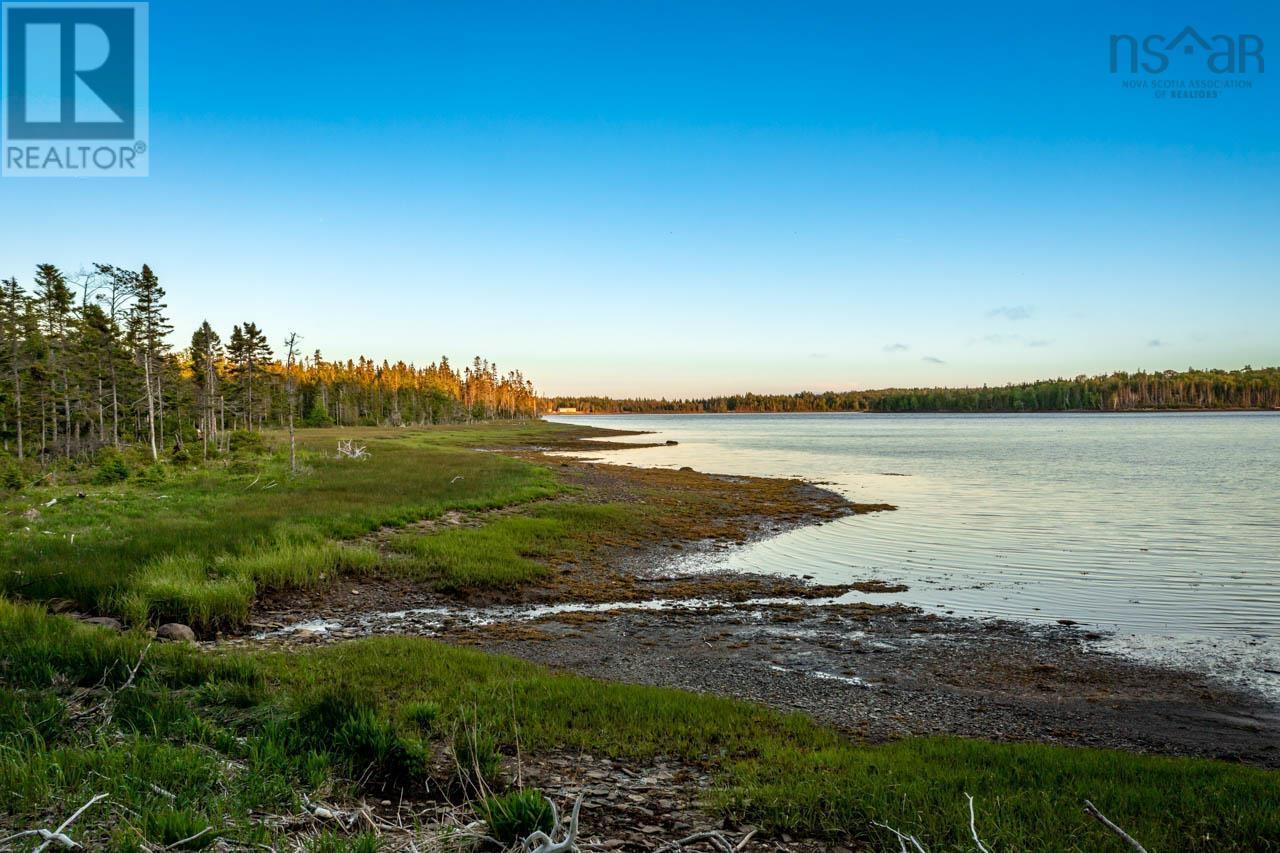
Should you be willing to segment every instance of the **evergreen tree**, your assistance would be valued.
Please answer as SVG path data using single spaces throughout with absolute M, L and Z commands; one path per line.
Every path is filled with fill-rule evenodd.
M 201 419 L 200 434 L 204 458 L 208 457 L 209 438 L 216 436 L 217 428 L 214 404 L 219 391 L 218 365 L 223 356 L 221 340 L 206 319 L 193 335 L 191 343 L 191 375 L 197 391 L 197 398 Z
M 144 264 L 137 279 L 133 295 L 134 299 L 130 314 L 130 324 L 137 357 L 142 367 L 149 442 L 153 460 L 159 460 L 158 441 L 163 444 L 163 427 L 159 426 L 159 440 L 157 436 L 158 420 L 163 418 L 162 360 L 167 351 L 165 337 L 173 330 L 163 312 L 167 305 L 163 302 L 165 292 L 150 267 Z
M 66 455 L 72 454 L 71 403 L 68 351 L 74 294 L 61 271 L 53 264 L 42 264 L 37 267 L 35 282 L 35 300 L 40 331 L 47 345 L 46 362 L 47 397 L 41 408 L 48 406 L 49 416 L 49 445 L 58 445 L 58 405 L 61 403 Z
M 235 326 L 229 339 L 227 351 L 236 378 L 238 395 L 241 403 L 246 428 L 253 428 L 255 424 L 261 425 L 262 417 L 259 412 L 265 405 L 264 367 L 273 357 L 265 334 L 253 322 L 247 322 L 240 326 Z
M 23 426 L 24 414 L 22 400 L 22 379 L 27 366 L 24 356 L 26 352 L 24 341 L 30 338 L 30 317 L 28 299 L 14 277 L 0 281 L 0 358 L 4 358 L 9 384 L 10 397 L 5 419 L 12 418 L 12 427 L 16 440 L 16 456 L 21 461 L 25 456 Z

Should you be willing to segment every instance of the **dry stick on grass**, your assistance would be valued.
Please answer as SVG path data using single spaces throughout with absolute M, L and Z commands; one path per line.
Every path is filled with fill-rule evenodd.
M 889 831 L 897 837 L 900 843 L 901 853 L 910 853 L 907 846 L 908 841 L 918 853 L 927 853 L 927 851 L 914 836 L 903 834 L 889 825 L 872 821 L 872 825 L 880 827 Z
M 1084 800 L 1084 812 L 1095 819 L 1117 836 L 1137 853 L 1148 853 L 1143 846 L 1099 811 L 1089 800 Z
M 96 795 L 82 806 L 53 831 L 42 828 L 23 831 L 9 836 L 0 840 L 1 845 L 23 837 L 38 836 L 42 838 L 42 843 L 35 848 L 33 853 L 39 853 L 55 842 L 65 849 L 83 849 L 81 845 L 64 833 L 79 816 L 96 803 L 108 797 L 107 792 Z
M 720 853 L 734 853 L 738 848 L 726 839 L 723 834 L 717 831 L 712 830 L 695 833 L 679 840 L 664 845 L 658 848 L 654 853 L 672 853 L 683 850 L 684 846 L 704 841 L 708 842 Z
M 970 820 L 970 827 L 973 838 L 980 853 L 990 853 L 979 838 L 976 828 L 976 821 L 974 803 L 974 798 L 966 792 L 965 795 L 968 799 Z
M 129 674 L 124 683 L 114 690 L 105 687 L 110 671 L 114 668 L 114 664 L 107 667 L 98 683 L 91 688 L 78 691 L 70 700 L 72 704 L 102 689 L 106 689 L 106 695 L 102 701 L 86 709 L 74 712 L 70 716 L 71 721 L 78 726 L 99 714 L 103 714 L 102 727 L 107 726 L 112 721 L 115 700 L 119 693 L 132 686 L 151 646 L 150 642 L 141 652 L 137 662 L 128 670 Z
M 516 784 L 517 788 L 523 788 L 523 775 L 522 756 L 520 740 L 520 732 L 516 709 L 514 690 L 514 686 L 510 684 L 510 691 L 512 722 L 514 734 L 516 757 Z
M 212 825 L 207 827 L 188 837 L 175 842 L 166 846 L 163 850 L 174 850 L 190 842 L 197 840 L 212 830 Z
M 132 686 L 150 648 L 152 644 L 148 643 L 143 649 L 135 665 L 129 670 L 129 674 L 125 682 L 117 689 L 109 692 L 108 697 L 102 702 L 101 709 L 105 712 L 101 727 L 105 727 L 111 723 L 115 708 L 115 702 L 119 694 Z
M 176 795 L 169 791 L 153 783 L 148 782 L 147 785 L 152 791 L 167 798 L 172 801 L 176 801 Z

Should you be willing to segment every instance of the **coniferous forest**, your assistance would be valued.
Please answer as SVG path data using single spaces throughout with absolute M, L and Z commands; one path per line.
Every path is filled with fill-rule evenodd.
M 186 346 L 171 345 L 175 330 L 166 314 L 165 289 L 148 265 L 136 271 L 102 263 L 70 276 L 52 264 L 41 264 L 28 288 L 12 277 L 0 283 L 0 448 L 13 458 L 46 460 L 127 444 L 143 447 L 153 457 L 206 455 L 224 448 L 232 432 L 285 425 L 291 413 L 296 426 L 425 424 L 528 417 L 562 408 L 594 413 L 839 412 L 1017 412 L 1280 408 L 1280 368 L 1119 373 L 979 388 L 922 388 L 766 395 L 749 393 L 696 399 L 538 398 L 531 383 L 518 370 L 501 374 L 495 365 L 478 357 L 459 371 L 445 357 L 424 367 L 370 359 L 326 360 L 319 349 L 303 355 L 293 334 L 273 342 L 264 329 L 250 320 L 234 326 L 225 338 L 206 321 L 193 331 Z
M 52 264 L 41 264 L 28 288 L 12 277 L 0 283 L 0 446 L 9 456 L 24 460 L 47 460 L 90 453 L 104 446 L 138 445 L 155 459 L 167 455 L 199 457 L 224 448 L 232 432 L 284 425 L 291 412 L 298 426 L 417 424 L 529 417 L 536 413 L 533 385 L 517 371 L 500 374 L 496 366 L 478 357 L 459 371 L 445 358 L 424 367 L 369 359 L 329 361 L 317 350 L 305 355 L 298 351 L 297 335 L 274 330 L 275 340 L 253 321 L 235 325 L 225 337 L 206 322 L 190 333 L 186 347 L 171 346 L 174 329 L 166 313 L 165 291 L 155 273 L 144 264 L 139 272 L 103 263 L 70 276 Z
M 603 397 L 560 397 L 546 401 L 547 409 L 574 408 L 582 412 L 609 413 L 666 413 L 905 412 L 1041 412 L 1070 411 L 1215 410 L 1280 409 L 1280 367 L 1255 369 L 1248 365 L 1240 370 L 1199 370 L 1125 373 L 1046 380 L 995 387 L 890 389 L 818 393 L 804 392 L 789 395 L 745 394 L 697 399 L 622 399 Z

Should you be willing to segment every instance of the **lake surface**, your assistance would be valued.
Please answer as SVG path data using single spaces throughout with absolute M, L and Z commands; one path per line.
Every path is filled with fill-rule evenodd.
M 600 453 L 598 459 L 657 468 L 686 466 L 715 473 L 797 477 L 820 482 L 856 501 L 895 503 L 899 511 L 854 517 L 793 531 L 715 558 L 716 568 L 812 576 L 822 584 L 875 578 L 909 584 L 909 592 L 875 597 L 960 615 L 1042 621 L 1069 619 L 1115 633 L 1109 644 L 1127 653 L 1205 669 L 1280 697 L 1280 413 L 1162 413 L 1158 414 L 952 415 L 867 414 L 570 416 L 549 418 L 578 424 L 652 431 L 679 446 Z

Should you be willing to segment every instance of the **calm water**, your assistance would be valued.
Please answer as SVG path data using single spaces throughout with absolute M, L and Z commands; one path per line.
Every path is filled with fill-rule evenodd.
M 1116 632 L 1112 645 L 1130 653 L 1207 668 L 1280 697 L 1280 414 L 1266 413 L 1113 415 L 680 415 L 553 418 L 575 423 L 653 431 L 679 446 L 601 453 L 601 460 L 647 466 L 687 466 L 718 473 L 800 477 L 821 482 L 856 501 L 896 503 L 898 512 L 855 517 L 784 534 L 717 559 L 716 567 L 811 576 L 823 583 L 875 578 L 905 582 L 911 591 L 886 597 L 949 613 L 1048 621 L 1070 619 Z

